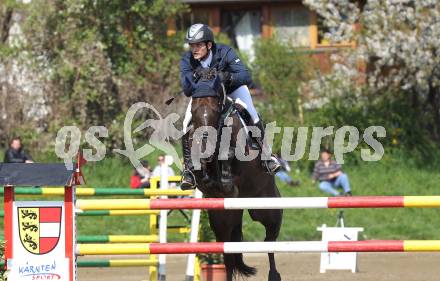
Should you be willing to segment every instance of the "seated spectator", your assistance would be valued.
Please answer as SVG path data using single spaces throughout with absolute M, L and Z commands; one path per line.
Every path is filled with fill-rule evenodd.
M 21 139 L 20 137 L 15 137 L 10 141 L 9 146 L 10 147 L 6 150 L 4 158 L 4 162 L 7 163 L 34 163 L 34 162 L 31 156 L 24 150 Z
M 280 155 L 277 155 L 278 160 L 281 165 L 281 169 L 280 171 L 276 173 L 276 175 L 281 181 L 290 185 L 291 186 L 298 186 L 300 183 L 300 181 L 298 180 L 293 181 L 293 180 L 289 174 L 287 173 L 291 171 L 291 168 L 288 162 L 289 161 L 284 160 Z
M 139 168 L 134 170 L 130 180 L 130 187 L 134 189 L 137 188 L 148 188 L 150 187 L 151 167 L 148 162 L 149 161 L 143 160 L 141 161 L 142 167 Z
M 335 188 L 342 187 L 345 195 L 350 196 L 352 195 L 350 186 L 348 178 L 346 174 L 341 171 L 341 165 L 337 163 L 333 160 L 331 160 L 331 153 L 328 149 L 323 149 L 320 154 L 320 160 L 316 162 L 313 173 L 312 180 L 314 182 L 319 179 L 319 188 L 323 191 L 331 194 L 335 196 L 340 195 L 340 192 Z

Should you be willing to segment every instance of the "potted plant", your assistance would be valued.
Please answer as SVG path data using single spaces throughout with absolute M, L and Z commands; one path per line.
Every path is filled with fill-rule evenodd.
M 5 264 L 4 264 L 0 267 L 0 281 L 4 281 L 7 280 L 6 275 L 7 275 L 6 266 Z M 0 261 L 3 263 L 5 262 L 4 258 L 5 242 L 6 241 L 0 241 Z
M 222 254 L 199 254 L 198 256 L 201 266 L 201 275 L 202 281 L 226 281 L 226 271 L 224 263 Z M 200 242 L 215 242 L 215 236 L 210 227 L 209 222 L 208 215 L 207 211 L 201 211 L 200 230 Z

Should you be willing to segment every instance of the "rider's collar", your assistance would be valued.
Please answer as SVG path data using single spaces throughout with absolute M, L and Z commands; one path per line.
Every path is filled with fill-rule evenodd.
M 206 59 L 202 60 L 200 60 L 200 63 L 203 68 L 205 68 L 209 67 L 212 61 L 212 56 L 213 58 L 212 52 L 210 49 L 208 57 Z

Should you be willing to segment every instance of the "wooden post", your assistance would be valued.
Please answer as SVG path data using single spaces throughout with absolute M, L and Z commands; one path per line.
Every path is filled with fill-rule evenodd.
M 168 18 L 167 23 L 167 36 L 171 36 L 176 34 L 176 23 L 174 18 Z
M 64 202 L 65 222 L 64 220 L 65 228 L 65 254 L 69 261 L 69 270 L 70 280 L 76 280 L 76 254 L 75 256 L 76 226 L 75 214 L 74 211 L 75 205 L 74 186 L 65 186 L 64 191 Z
M 220 8 L 218 7 L 216 7 L 210 10 L 209 24 L 212 29 L 214 33 L 218 33 L 221 31 L 220 24 Z
M 262 38 L 266 39 L 271 37 L 272 35 L 271 20 L 270 13 L 270 9 L 268 5 L 263 5 L 262 10 Z
M 317 16 L 316 12 L 312 11 L 311 10 L 310 19 L 310 47 L 311 49 L 315 49 L 317 47 L 318 41 L 318 31 L 317 20 Z

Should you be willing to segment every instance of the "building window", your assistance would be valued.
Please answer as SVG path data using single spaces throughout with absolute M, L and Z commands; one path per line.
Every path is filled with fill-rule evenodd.
M 319 15 L 316 15 L 315 20 L 315 22 L 317 30 L 317 41 L 318 47 L 325 47 L 330 46 L 328 47 L 338 46 L 345 47 L 349 46 L 353 46 L 356 44 L 353 42 L 347 41 L 337 42 L 339 43 L 332 42 L 328 37 L 327 39 L 326 34 L 332 33 L 332 29 L 328 27 L 328 26 L 324 24 L 324 18 Z
M 329 45 L 330 43 L 329 39 L 325 38 L 325 35 L 330 31 L 328 27 L 324 24 L 324 18 L 318 15 L 317 17 L 318 39 L 318 44 L 323 45 Z
M 237 48 L 242 52 L 246 53 L 252 61 L 254 54 L 254 47 L 255 41 L 261 37 L 261 11 L 258 9 L 249 9 L 247 10 L 221 10 L 221 31 L 227 34 L 233 45 Z
M 306 47 L 310 46 L 311 42 L 310 37 L 310 12 L 304 6 L 296 5 L 285 6 L 273 7 L 271 10 L 271 19 L 272 19 L 274 35 L 281 40 L 289 43 L 294 46 L 301 47 Z
M 198 23 L 209 24 L 209 9 L 199 8 L 192 8 L 190 12 L 183 15 L 177 18 L 176 22 L 176 26 L 177 30 L 186 30 L 193 24 Z

